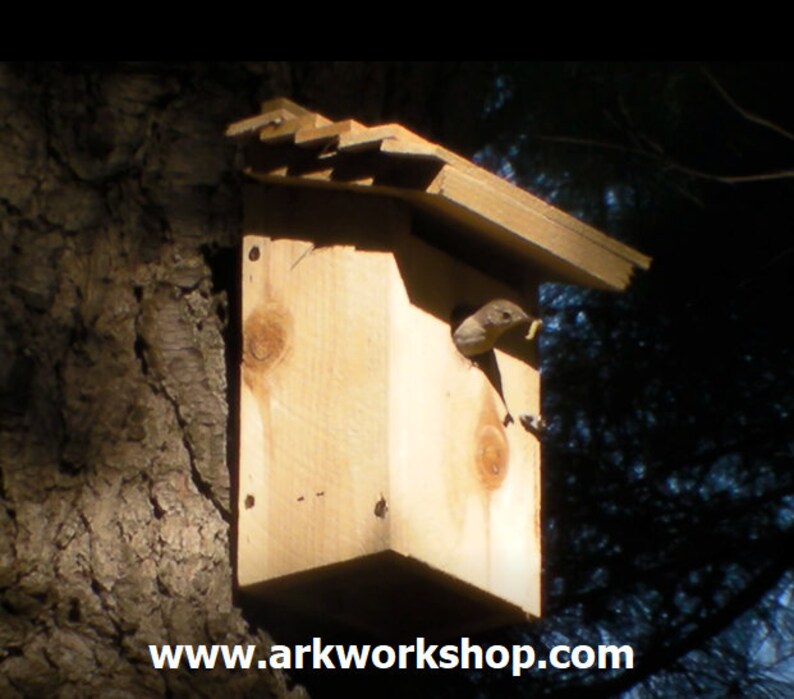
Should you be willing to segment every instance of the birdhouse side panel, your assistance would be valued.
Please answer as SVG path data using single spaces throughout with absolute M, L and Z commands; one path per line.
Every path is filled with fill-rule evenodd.
M 339 246 L 316 248 L 313 241 L 247 235 L 243 245 L 242 286 L 243 347 L 241 373 L 240 458 L 238 575 L 241 586 L 381 551 L 388 545 L 388 530 L 383 518 L 374 515 L 378 502 L 388 490 L 386 425 L 388 361 L 387 283 L 390 255 Z

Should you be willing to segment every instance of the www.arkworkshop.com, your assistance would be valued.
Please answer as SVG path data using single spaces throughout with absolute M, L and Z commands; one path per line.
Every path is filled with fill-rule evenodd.
M 321 637 L 314 637 L 310 645 L 272 645 L 266 658 L 258 658 L 256 645 L 149 645 L 153 667 L 157 669 L 177 669 L 184 666 L 193 669 L 211 669 L 219 666 L 228 669 L 331 669 L 352 670 L 369 668 L 384 669 L 510 669 L 515 677 L 526 671 L 550 668 L 565 669 L 633 669 L 633 650 L 631 646 L 601 645 L 554 646 L 540 658 L 533 646 L 523 644 L 482 646 L 470 643 L 469 637 L 464 637 L 456 644 L 428 644 L 424 637 L 417 637 L 415 643 L 392 645 L 357 645 L 323 644 Z

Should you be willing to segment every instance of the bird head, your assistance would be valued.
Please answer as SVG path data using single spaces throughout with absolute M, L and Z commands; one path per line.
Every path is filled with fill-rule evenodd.
M 486 329 L 495 329 L 506 330 L 522 323 L 528 323 L 533 320 L 525 311 L 516 304 L 510 301 L 503 299 L 496 299 L 483 306 L 477 313 L 478 319 Z

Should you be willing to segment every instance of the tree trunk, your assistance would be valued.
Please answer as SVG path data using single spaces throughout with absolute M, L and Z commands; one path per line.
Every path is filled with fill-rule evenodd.
M 298 696 L 303 690 L 288 690 L 285 676 L 267 671 L 158 671 L 153 668 L 148 644 L 257 644 L 257 657 L 265 657 L 268 634 L 250 629 L 232 601 L 230 471 L 227 456 L 226 326 L 231 311 L 226 292 L 212 281 L 212 252 L 233 245 L 239 230 L 238 182 L 233 178 L 235 149 L 223 139 L 224 124 L 255 106 L 245 86 L 250 73 L 240 68 L 215 75 L 209 67 L 0 65 L 0 207 L 0 286 L 0 386 L 0 696 L 14 697 Z

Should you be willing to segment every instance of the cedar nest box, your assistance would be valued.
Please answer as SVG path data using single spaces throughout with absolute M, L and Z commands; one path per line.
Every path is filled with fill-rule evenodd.
M 537 343 L 516 327 L 502 335 L 494 351 L 473 361 L 459 353 L 450 334 L 460 320 L 493 299 L 509 299 L 533 315 L 541 281 L 559 281 L 622 292 L 637 268 L 648 269 L 650 259 L 451 152 L 395 124 L 368 127 L 352 120 L 334 122 L 282 98 L 264 103 L 262 113 L 230 125 L 226 134 L 244 144 L 245 171 L 254 181 L 246 189 L 242 259 L 237 576 L 241 592 L 284 618 L 293 631 L 344 627 L 383 638 L 464 634 L 541 615 L 540 444 L 519 418 L 541 412 Z

